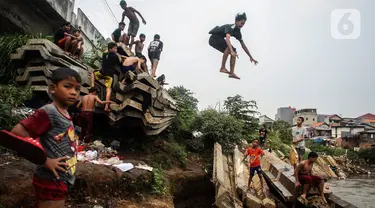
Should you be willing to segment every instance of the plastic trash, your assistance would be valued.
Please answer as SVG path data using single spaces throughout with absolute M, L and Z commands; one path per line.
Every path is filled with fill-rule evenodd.
M 131 163 L 123 163 L 114 165 L 113 166 L 118 168 L 122 171 L 125 172 L 134 168 L 133 164 Z

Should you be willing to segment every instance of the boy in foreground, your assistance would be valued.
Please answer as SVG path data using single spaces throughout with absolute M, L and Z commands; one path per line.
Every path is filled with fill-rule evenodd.
M 297 189 L 299 186 L 303 186 L 303 192 L 301 196 L 304 199 L 306 199 L 307 192 L 310 186 L 313 185 L 318 187 L 323 201 L 327 204 L 327 200 L 325 199 L 324 192 L 324 183 L 325 181 L 321 177 L 314 175 L 312 175 L 312 171 L 313 165 L 317 159 L 318 158 L 318 154 L 314 152 L 310 152 L 308 156 L 308 159 L 298 164 L 296 168 L 295 169 L 295 175 L 296 181 L 295 185 Z
M 299 164 L 302 160 L 305 153 L 305 146 L 304 135 L 306 134 L 306 130 L 302 125 L 304 121 L 304 118 L 302 117 L 298 117 L 297 122 L 297 126 L 292 128 L 293 144 L 295 146 L 298 156 L 298 162 Z
M 125 11 L 123 12 L 121 22 L 123 22 L 125 18 L 125 16 L 128 17 L 129 21 L 128 32 L 128 37 L 131 37 L 130 48 L 131 51 L 132 49 L 132 47 L 134 43 L 134 39 L 136 36 L 138 32 L 139 26 L 139 21 L 136 15 L 137 14 L 141 17 L 143 24 L 146 24 L 146 22 L 141 13 L 134 8 L 132 7 L 128 7 L 126 2 L 125 0 L 121 0 L 120 3 L 121 8 Z
M 242 161 L 243 163 L 247 157 L 250 156 L 250 175 L 248 183 L 248 189 L 249 191 L 252 186 L 252 179 L 256 171 L 260 180 L 262 191 L 264 191 L 263 188 L 264 190 L 262 175 L 262 171 L 260 163 L 260 159 L 259 157 L 264 155 L 264 153 L 262 149 L 258 147 L 258 141 L 256 138 L 252 143 L 252 147 L 247 149 L 245 156 Z
M 104 101 L 100 100 L 96 93 L 97 93 L 97 89 L 95 88 L 90 88 L 89 90 L 89 94 L 82 97 L 81 101 L 77 104 L 78 109 L 82 104 L 82 108 L 80 114 L 80 122 L 82 130 L 79 136 L 80 141 L 84 141 L 85 143 L 89 143 L 92 135 L 93 129 L 93 115 L 95 108 L 96 101 L 97 102 L 101 104 L 109 104 L 113 102 L 109 101 Z
M 107 103 L 104 110 L 107 112 L 111 111 L 108 104 L 110 101 L 111 94 L 112 90 L 112 86 L 113 78 L 115 71 L 115 67 L 120 65 L 121 63 L 121 59 L 119 54 L 117 54 L 117 44 L 112 42 L 111 41 L 108 45 L 108 53 L 103 54 L 102 63 L 102 67 L 100 71 L 93 72 L 91 76 L 91 87 L 93 88 L 95 83 L 95 79 L 98 80 L 104 80 L 104 84 L 106 88 L 106 99 Z
M 220 70 L 221 73 L 228 73 L 230 78 L 241 79 L 234 72 L 236 57 L 238 57 L 236 49 L 231 45 L 230 37 L 234 37 L 240 42 L 243 49 L 249 57 L 251 62 L 253 62 L 256 66 L 258 62 L 253 58 L 244 42 L 242 38 L 241 29 L 244 25 L 247 19 L 246 15 L 245 13 L 241 14 L 237 14 L 235 18 L 235 24 L 228 24 L 221 26 L 217 26 L 208 33 L 211 34 L 209 41 L 209 45 L 216 49 L 222 53 L 223 53 L 222 64 Z M 225 66 L 229 54 L 231 55 L 230 64 L 230 71 L 227 70 Z
M 76 155 L 76 143 L 74 129 L 72 121 L 67 110 L 69 106 L 73 105 L 77 100 L 79 96 L 81 83 L 81 77 L 77 72 L 69 68 L 60 68 L 53 71 L 51 80 L 50 91 L 53 98 L 53 102 L 44 106 L 37 110 L 34 114 L 23 120 L 12 129 L 12 133 L 19 136 L 24 137 L 40 138 L 40 142 L 46 153 L 47 159 L 44 165 L 38 166 L 35 174 L 33 178 L 33 183 L 36 193 L 38 207 L 42 208 L 61 208 L 65 207 L 65 200 L 68 195 L 68 190 L 73 187 L 75 180 L 75 173 L 77 160 Z

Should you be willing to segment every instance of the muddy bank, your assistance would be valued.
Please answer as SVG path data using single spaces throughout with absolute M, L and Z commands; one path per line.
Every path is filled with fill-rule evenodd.
M 115 208 L 130 208 L 147 207 L 166 208 L 170 207 L 185 208 L 189 208 L 212 207 L 214 200 L 214 188 L 210 178 L 200 165 L 192 161 L 188 161 L 186 169 L 175 168 L 166 171 L 166 176 L 169 181 L 170 193 L 163 196 L 157 196 L 152 194 L 152 173 L 148 171 L 140 169 L 133 169 L 123 173 L 119 169 L 109 166 L 90 164 L 92 163 L 79 163 L 76 171 L 76 182 L 71 192 L 67 203 L 67 207 L 76 208 L 90 208 L 97 204 L 102 207 Z M 26 160 L 11 156 L 0 156 L 0 207 L 33 207 L 35 203 L 35 193 L 32 184 L 32 178 L 36 166 Z M 144 163 L 141 161 L 131 161 L 134 163 Z

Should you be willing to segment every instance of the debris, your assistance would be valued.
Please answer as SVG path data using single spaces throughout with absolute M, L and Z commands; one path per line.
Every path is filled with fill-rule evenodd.
M 139 165 L 135 166 L 135 168 L 146 170 L 150 171 L 151 173 L 153 169 L 154 168 L 147 165 L 137 164 Z
M 116 140 L 113 140 L 111 143 L 111 148 L 115 150 L 118 150 L 120 146 L 120 142 Z
M 134 168 L 133 164 L 131 163 L 123 163 L 114 165 L 113 166 L 118 168 L 122 171 L 125 172 Z

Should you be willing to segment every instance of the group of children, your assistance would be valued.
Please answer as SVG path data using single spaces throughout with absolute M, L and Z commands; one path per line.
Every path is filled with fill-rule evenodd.
M 146 63 L 146 59 L 144 55 L 143 56 L 144 42 L 146 38 L 145 34 L 139 34 L 139 40 L 134 40 L 138 33 L 139 27 L 139 21 L 137 17 L 137 13 L 141 18 L 143 23 L 146 24 L 146 22 L 141 13 L 134 8 L 130 6 L 128 6 L 125 0 L 120 1 L 120 7 L 124 10 L 121 21 L 118 27 L 112 34 L 112 41 L 121 45 L 129 46 L 130 52 L 135 44 L 135 54 L 138 59 L 134 58 L 133 61 L 129 61 L 129 63 L 125 63 L 128 58 L 128 54 L 124 51 L 122 47 L 118 47 L 118 53 L 123 56 L 124 61 L 123 64 L 126 70 L 130 63 L 141 60 L 141 59 Z M 156 71 L 162 50 L 163 50 L 163 43 L 160 39 L 160 35 L 155 34 L 154 39 L 150 44 L 148 48 L 148 56 L 151 62 L 151 74 L 155 79 L 156 75 Z M 124 22 L 126 16 L 129 20 L 129 24 L 127 33 L 121 34 L 124 30 L 126 25 Z M 142 69 L 143 71 L 148 72 L 147 65 L 145 66 L 147 67 Z
M 318 154 L 314 152 L 310 152 L 308 155 L 307 160 L 303 160 L 305 152 L 305 144 L 304 137 L 306 134 L 306 129 L 302 125 L 304 121 L 304 117 L 299 117 L 297 120 L 297 126 L 292 128 L 293 144 L 298 154 L 298 164 L 294 164 L 294 175 L 296 180 L 295 184 L 296 188 L 302 187 L 302 192 L 301 197 L 305 200 L 308 191 L 311 186 L 315 186 L 318 187 L 322 199 L 326 204 L 327 202 L 324 195 L 324 186 L 325 180 L 319 176 L 313 175 L 312 170 L 314 164 L 318 158 Z M 256 139 L 252 142 L 252 146 L 246 150 L 245 156 L 242 161 L 243 163 L 249 155 L 250 159 L 249 168 L 250 175 L 248 183 L 248 190 L 252 189 L 252 180 L 256 171 L 258 175 L 260 180 L 262 190 L 264 191 L 262 175 L 262 170 L 260 162 L 260 158 L 264 155 L 264 151 L 262 150 L 265 144 L 268 132 L 265 126 L 263 125 L 259 132 L 260 148 L 258 139 Z
M 72 29 L 72 26 L 70 22 L 66 22 L 58 29 L 54 35 L 54 43 L 64 50 L 65 53 L 72 56 L 77 59 L 82 60 L 82 56 L 84 51 L 83 47 L 82 47 L 84 43 L 83 38 L 81 35 L 81 30 L 78 28 Z

